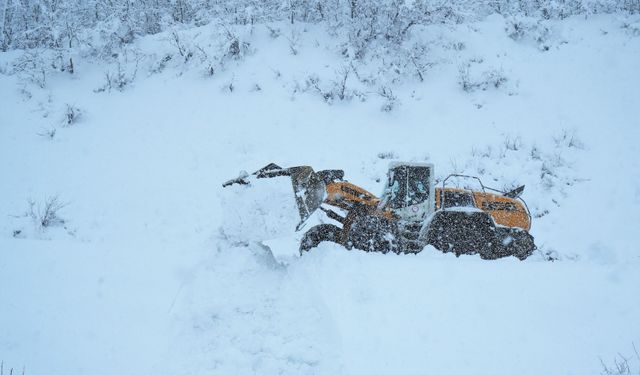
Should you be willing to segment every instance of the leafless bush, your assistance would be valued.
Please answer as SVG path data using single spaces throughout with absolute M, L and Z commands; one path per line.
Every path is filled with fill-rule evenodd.
M 633 375 L 640 374 L 640 354 L 637 349 L 634 343 L 632 343 L 635 358 L 631 357 L 626 357 L 619 353 L 613 360 L 613 365 L 608 365 L 600 358 L 602 369 L 601 375 Z M 632 370 L 635 366 L 632 365 L 634 360 L 637 362 L 638 367 L 636 371 Z
M 342 101 L 350 100 L 355 96 L 359 97 L 362 100 L 366 100 L 366 96 L 362 93 L 348 87 L 348 81 L 351 71 L 351 66 L 343 66 L 336 71 L 336 79 L 331 81 L 331 83 L 323 86 L 319 77 L 316 74 L 308 76 L 306 82 L 306 87 L 303 91 L 311 90 L 316 92 L 321 95 L 324 100 L 329 104 L 332 104 L 335 99 Z
M 150 73 L 153 74 L 161 73 L 166 67 L 168 62 L 172 60 L 174 55 L 170 54 L 165 54 L 161 59 L 154 63 L 150 69 Z
M 636 37 L 640 36 L 640 22 L 631 23 L 629 22 L 623 22 L 621 26 L 622 29 L 626 31 L 627 34 L 631 36 Z M 638 9 L 639 7 L 640 9 L 640 4 L 638 4 Z
M 297 55 L 299 51 L 300 43 L 300 32 L 296 30 L 292 29 L 290 34 L 291 35 L 287 37 L 287 39 L 289 43 L 289 48 L 292 55 Z
M 169 40 L 170 44 L 175 47 L 180 55 L 184 60 L 185 63 L 189 61 L 193 56 L 193 52 L 190 47 L 184 42 L 182 37 L 174 30 L 170 35 Z
M 489 145 L 488 145 L 481 149 L 476 146 L 472 146 L 471 154 L 474 158 L 478 157 L 483 158 L 490 158 L 493 152 L 493 148 Z
M 529 41 L 535 44 L 540 51 L 548 51 L 550 48 L 550 41 L 552 34 L 551 30 L 539 20 L 519 17 L 506 22 L 507 24 L 505 30 L 508 36 L 515 41 L 521 42 L 524 41 Z
M 126 87 L 130 86 L 135 79 L 137 72 L 138 63 L 136 62 L 135 68 L 132 73 L 127 73 L 122 64 L 118 61 L 115 71 L 107 71 L 104 76 L 105 80 L 105 84 L 102 86 L 94 90 L 96 92 L 102 92 L 106 91 L 111 92 L 112 88 L 119 91 L 124 91 Z
M 474 91 L 474 84 L 471 80 L 470 75 L 470 68 L 469 64 L 464 64 L 459 67 L 459 77 L 458 82 L 462 88 L 465 92 L 469 92 Z
M 398 157 L 396 153 L 392 151 L 388 151 L 386 152 L 381 152 L 377 154 L 377 157 L 380 159 L 386 160 L 387 159 L 397 159 Z
M 4 361 L 0 362 L 0 375 L 4 375 Z M 9 375 L 13 375 L 14 373 L 14 368 L 10 367 L 12 368 L 9 368 Z M 21 374 L 21 375 L 25 375 L 25 369 L 27 368 L 23 366 L 23 368 Z M 16 370 L 16 375 L 17 375 L 17 371 Z
M 543 260 L 547 261 L 554 262 L 561 259 L 561 255 L 556 250 L 552 249 L 547 249 L 539 248 L 537 251 L 539 252 L 543 259 Z
M 505 136 L 503 143 L 505 149 L 507 150 L 514 151 L 518 151 L 522 146 L 522 141 L 520 137 Z
M 471 71 L 471 62 L 463 64 L 459 67 L 459 77 L 458 82 L 459 84 L 465 92 L 473 92 L 477 90 L 485 91 L 490 88 L 494 88 L 497 89 L 504 85 L 508 80 L 507 78 L 501 70 L 491 69 L 483 72 L 479 75 L 473 75 Z
M 554 142 L 558 148 L 563 147 L 582 149 L 584 148 L 584 144 L 577 136 L 574 131 L 566 130 L 568 129 L 563 129 L 557 136 L 553 137 Z
M 382 85 L 378 91 L 378 95 L 379 95 L 385 99 L 385 103 L 381 106 L 381 110 L 385 112 L 389 112 L 395 109 L 399 103 L 398 104 L 398 99 L 390 88 Z
M 28 51 L 23 54 L 13 62 L 13 69 L 20 77 L 28 82 L 35 84 L 41 88 L 46 88 L 48 67 L 43 57 L 44 54 L 38 51 Z
M 56 69 L 62 72 L 66 72 L 70 74 L 75 74 L 75 68 L 74 63 L 72 58 L 68 56 L 67 51 L 62 49 L 57 49 L 53 51 L 53 57 L 50 64 L 52 69 Z
M 235 77 L 232 77 L 231 80 L 230 80 L 224 84 L 223 85 L 221 88 L 222 91 L 228 93 L 232 93 L 234 92 L 236 88 L 234 84 Z
M 495 89 L 499 88 L 503 85 L 509 80 L 505 77 L 503 72 L 500 70 L 493 69 L 483 73 L 483 77 L 484 79 L 482 89 L 485 90 L 487 85 L 493 86 Z
M 281 34 L 281 30 L 278 28 L 273 28 L 267 25 L 266 24 L 266 28 L 267 28 L 269 32 L 269 36 L 274 39 L 275 39 L 279 38 Z
M 31 199 L 28 201 L 29 207 L 25 215 L 32 219 L 38 229 L 43 231 L 50 227 L 62 225 L 66 222 L 59 214 L 60 210 L 67 206 L 69 203 L 62 202 L 57 195 L 48 197 L 42 202 L 37 203 Z
M 464 42 L 460 41 L 456 42 L 454 42 L 450 44 L 450 48 L 456 51 L 461 51 L 466 49 L 466 45 Z
M 532 160 L 541 160 L 541 155 L 540 151 L 537 146 L 533 145 L 530 150 L 530 156 Z
M 435 65 L 433 62 L 428 60 L 429 54 L 429 50 L 428 46 L 422 43 L 414 43 L 409 51 L 408 50 L 407 57 L 408 65 L 414 70 L 416 75 L 421 82 L 423 82 L 425 78 L 426 72 Z
M 49 129 L 45 129 L 41 132 L 36 134 L 44 138 L 51 140 L 55 137 L 57 129 L 54 127 L 53 127 Z
M 22 85 L 19 89 L 19 93 L 22 95 L 24 99 L 29 100 L 33 97 L 33 94 L 27 89 L 26 85 Z
M 330 90 L 324 90 L 320 85 L 320 78 L 314 74 L 309 76 L 306 80 L 306 84 L 307 88 L 305 90 L 311 89 L 311 90 L 315 91 L 322 96 L 325 101 L 329 104 L 333 103 L 334 95 Z
M 348 66 L 340 68 L 337 72 L 338 76 L 338 80 L 334 81 L 334 90 L 336 94 L 340 100 L 344 100 L 350 98 L 351 96 L 347 89 L 347 80 L 349 76 L 350 72 L 350 68 Z
M 64 114 L 64 118 L 63 125 L 64 126 L 66 127 L 74 125 L 79 120 L 82 115 L 82 111 L 77 107 L 75 105 L 67 104 L 66 105 L 66 109 Z
M 238 60 L 242 59 L 246 55 L 251 52 L 251 44 L 248 42 L 240 40 L 242 39 L 238 35 L 229 28 L 223 25 L 227 37 L 226 56 L 233 59 Z

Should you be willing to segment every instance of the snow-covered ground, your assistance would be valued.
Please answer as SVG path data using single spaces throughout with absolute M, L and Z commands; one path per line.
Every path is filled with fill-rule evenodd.
M 327 104 L 310 80 L 330 88 L 344 66 L 339 43 L 318 26 L 298 27 L 297 55 L 292 53 L 286 24 L 276 39 L 260 25 L 242 36 L 250 45 L 242 59 L 230 61 L 210 78 L 201 64 L 181 61 L 167 34 L 145 37 L 135 44 L 139 55 L 122 63 L 128 75 L 137 61 L 136 79 L 121 91 L 105 89 L 105 74 L 118 68 L 76 56 L 75 74 L 50 74 L 43 89 L 19 74 L 0 74 L 0 362 L 26 374 L 202 373 L 239 374 L 386 374 L 390 373 L 597 374 L 622 354 L 635 372 L 640 366 L 633 344 L 640 348 L 640 254 L 635 235 L 640 227 L 640 34 L 637 20 L 610 15 L 554 21 L 511 38 L 508 22 L 496 15 L 474 24 L 432 26 L 414 31 L 412 40 L 427 43 L 432 63 L 421 82 L 410 74 L 387 77 L 397 101 L 390 112 L 378 86 L 368 86 L 354 74 L 376 76 L 376 61 L 352 68 L 347 86 L 352 97 Z M 417 255 L 369 254 L 325 243 L 307 255 L 286 264 L 277 263 L 262 246 L 233 244 L 220 228 L 243 212 L 230 212 L 222 182 L 273 161 L 283 166 L 310 165 L 317 169 L 342 168 L 350 181 L 378 194 L 389 161 L 433 161 L 439 177 L 455 171 L 480 175 L 487 184 L 499 187 L 526 184 L 525 197 L 535 216 L 531 232 L 541 250 L 523 263 L 512 258 L 485 262 L 476 257 L 443 255 L 430 248 Z M 28 215 L 31 199 L 35 215 L 53 195 L 66 205 L 58 213 L 65 222 L 42 229 Z M 184 39 L 204 46 L 216 44 L 214 26 L 184 31 Z M 269 219 L 268 212 L 247 212 L 247 227 Z M 0 53 L 0 72 L 7 72 L 17 52 Z M 67 105 L 81 110 L 78 120 L 65 127 Z M 158 67 L 168 53 L 175 57 Z

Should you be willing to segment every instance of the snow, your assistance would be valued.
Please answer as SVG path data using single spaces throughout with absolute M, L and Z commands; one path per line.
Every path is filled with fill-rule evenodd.
M 276 178 L 257 178 L 247 179 L 251 182 L 247 185 L 235 184 L 226 188 L 221 195 L 220 207 L 224 217 L 220 228 L 221 234 L 226 241 L 233 243 L 259 242 L 265 239 L 271 239 L 285 236 L 292 233 L 300 221 L 300 217 L 294 195 L 291 179 L 287 175 Z M 251 211 L 251 215 L 246 214 Z
M 633 357 L 633 343 L 640 344 L 639 260 L 636 236 L 640 205 L 640 95 L 640 39 L 622 25 L 638 22 L 610 15 L 550 21 L 549 51 L 543 51 L 530 39 L 514 40 L 508 36 L 506 20 L 494 15 L 481 22 L 427 27 L 415 31 L 413 38 L 430 43 L 435 64 L 422 81 L 402 79 L 392 88 L 400 103 L 391 113 L 380 110 L 385 100 L 370 92 L 366 100 L 334 101 L 330 106 L 316 93 L 296 90 L 312 73 L 329 83 L 343 62 L 337 53 L 339 43 L 311 24 L 301 31 L 299 54 L 291 55 L 285 38 L 271 39 L 264 28 L 247 35 L 254 50 L 213 77 L 205 77 L 199 66 L 173 61 L 163 72 L 151 74 L 150 69 L 170 48 L 165 35 L 147 36 L 135 45 L 146 54 L 134 82 L 123 91 L 97 92 L 109 66 L 77 56 L 75 75 L 53 74 L 43 90 L 14 75 L 0 74 L 0 361 L 26 374 L 127 373 L 387 374 L 391 373 L 596 374 L 620 352 L 637 370 L 640 360 Z M 341 168 L 348 180 L 374 193 L 382 192 L 389 161 L 433 162 L 438 179 L 452 172 L 479 175 L 489 187 L 527 185 L 523 195 L 534 215 L 531 232 L 541 250 L 523 263 L 513 258 L 492 261 L 441 253 L 429 247 L 417 255 L 372 254 L 324 243 L 298 259 L 296 238 L 288 235 L 300 217 L 273 213 L 294 208 L 281 188 L 292 190 L 288 177 L 259 181 L 264 190 L 220 186 L 242 170 L 253 171 L 272 161 L 282 166 L 311 165 L 315 170 Z M 67 204 L 59 213 L 65 225 L 40 229 L 26 215 L 29 198 L 41 203 L 56 195 Z M 481 79 L 485 72 L 499 72 L 508 79 L 503 86 L 465 92 L 459 83 L 459 67 L 470 63 L 470 79 Z M 67 103 L 82 109 L 82 117 L 72 126 L 62 127 Z M 205 26 L 191 31 L 204 41 L 216 33 Z M 234 195 L 242 191 L 267 196 L 247 201 Z M 16 58 L 16 52 L 0 53 L 0 67 Z M 57 131 L 52 139 L 37 135 L 54 126 Z M 454 42 L 463 42 L 465 49 L 448 48 Z M 359 68 L 375 72 L 376 63 Z

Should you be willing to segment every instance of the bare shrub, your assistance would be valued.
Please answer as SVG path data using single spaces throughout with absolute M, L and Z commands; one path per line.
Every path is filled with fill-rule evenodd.
M 173 56 L 173 55 L 169 54 L 165 54 L 162 58 L 153 64 L 150 69 L 150 73 L 153 74 L 161 73 L 166 67 L 168 62 L 172 60 Z
M 67 127 L 76 124 L 81 117 L 82 115 L 82 110 L 80 110 L 77 106 L 69 104 L 66 104 L 66 109 L 64 115 L 64 117 L 63 126 Z
M 493 69 L 483 73 L 483 77 L 484 79 L 482 85 L 482 90 L 486 90 L 488 85 L 492 86 L 497 89 L 504 85 L 508 80 L 508 79 L 501 70 Z
M 506 136 L 505 137 L 503 144 L 506 150 L 514 151 L 518 151 L 522 146 L 522 141 L 520 137 L 516 137 Z
M 57 129 L 54 127 L 53 127 L 49 129 L 43 129 L 43 131 L 39 133 L 37 133 L 37 135 L 50 140 L 53 140 L 56 134 Z
M 380 159 L 386 160 L 387 159 L 397 159 L 398 157 L 396 153 L 392 151 L 388 151 L 386 152 L 381 152 L 377 154 L 377 157 Z
M 629 22 L 623 22 L 621 26 L 622 29 L 626 31 L 627 34 L 631 36 L 636 37 L 640 36 L 640 22 L 631 23 Z M 638 8 L 640 8 L 640 4 L 638 4 Z M 640 9 L 638 9 L 638 12 L 640 12 Z
M 310 90 L 320 94 L 326 103 L 332 104 L 334 100 L 347 101 L 353 99 L 354 96 L 359 98 L 363 101 L 366 100 L 366 95 L 358 91 L 348 87 L 348 82 L 352 69 L 350 66 L 343 66 L 336 71 L 336 79 L 332 80 L 329 84 L 322 84 L 320 78 L 315 74 L 308 76 L 305 83 L 307 85 L 303 91 Z
M 299 51 L 300 45 L 300 32 L 296 30 L 292 29 L 290 34 L 291 35 L 287 37 L 287 39 L 289 43 L 289 49 L 292 55 L 297 55 Z
M 251 45 L 249 42 L 243 41 L 241 39 L 237 34 L 230 29 L 224 26 L 222 26 L 224 29 L 227 37 L 226 54 L 227 57 L 237 60 L 241 60 L 243 58 L 249 53 L 251 52 Z
M 543 21 L 524 17 L 515 17 L 517 18 L 507 21 L 505 29 L 508 36 L 515 41 L 522 42 L 531 42 L 535 44 L 540 51 L 548 51 L 550 48 L 550 40 L 552 37 L 552 32 L 550 28 L 544 25 Z
M 565 147 L 581 149 L 585 148 L 583 142 L 579 139 L 574 131 L 563 129 L 558 135 L 553 137 L 554 142 L 557 148 Z
M 4 375 L 4 361 L 3 361 L 1 362 L 0 363 L 0 375 Z M 14 368 L 12 367 L 10 368 L 9 369 L 9 375 L 13 375 L 14 373 Z M 25 375 L 25 372 L 26 368 L 24 365 L 22 369 L 21 375 Z M 16 370 L 16 375 L 17 375 L 17 368 Z
M 474 91 L 474 85 L 471 80 L 470 75 L 470 65 L 468 64 L 464 64 L 460 66 L 459 67 L 459 71 L 458 82 L 459 84 L 465 92 L 470 92 Z
M 488 145 L 481 149 L 476 146 L 473 146 L 471 151 L 471 155 L 475 158 L 476 157 L 485 158 L 489 158 L 491 157 L 493 152 L 493 148 L 489 145 Z
M 609 364 L 606 364 L 601 358 L 600 361 L 602 368 L 601 374 L 606 375 L 634 375 L 640 373 L 640 354 L 637 349 L 634 343 L 632 343 L 634 353 L 634 357 L 626 357 L 619 353 L 613 360 L 613 365 Z M 634 370 L 633 361 L 637 362 L 638 369 Z
M 408 50 L 407 57 L 408 65 L 414 70 L 416 75 L 421 82 L 423 82 L 425 78 L 426 72 L 436 64 L 428 59 L 429 53 L 429 49 L 427 45 L 422 43 L 414 43 L 409 51 Z
M 193 56 L 193 52 L 190 46 L 186 44 L 181 36 L 178 32 L 174 31 L 170 34 L 169 40 L 170 44 L 175 47 L 180 55 L 184 60 L 185 63 L 189 61 Z
M 57 195 L 47 197 L 41 202 L 36 203 L 33 199 L 28 200 L 29 207 L 25 215 L 31 218 L 38 229 L 43 231 L 50 227 L 63 225 L 65 221 L 60 215 L 60 210 L 67 206 L 69 203 L 62 202 Z
M 41 88 L 46 88 L 48 67 L 44 59 L 43 54 L 38 51 L 29 51 L 21 55 L 13 64 L 14 71 L 17 72 L 20 77 L 28 82 L 35 84 Z
M 106 71 L 104 75 L 105 81 L 104 85 L 94 90 L 94 92 L 102 92 L 106 91 L 110 92 L 114 89 L 120 91 L 124 91 L 126 87 L 130 86 L 135 79 L 137 72 L 138 65 L 136 62 L 135 68 L 133 72 L 129 73 L 124 69 L 122 64 L 118 61 L 115 71 Z
M 307 77 L 306 82 L 306 90 L 310 89 L 320 94 L 327 103 L 330 104 L 333 102 L 334 97 L 334 93 L 329 90 L 324 90 L 320 85 L 320 78 L 314 74 Z
M 473 92 L 479 90 L 485 91 L 490 88 L 494 88 L 497 89 L 503 86 L 508 80 L 508 79 L 501 70 L 493 69 L 486 70 L 478 74 L 473 74 L 471 69 L 472 65 L 472 61 L 471 61 L 459 66 L 459 73 L 458 82 L 464 92 Z
M 393 111 L 399 104 L 398 99 L 390 88 L 382 85 L 378 91 L 378 94 L 385 99 L 385 101 L 381 108 L 382 111 L 387 112 Z
M 334 85 L 333 89 L 340 100 L 350 99 L 351 95 L 347 89 L 347 85 L 346 85 L 348 77 L 349 77 L 350 69 L 348 66 L 340 68 L 337 72 L 338 76 L 338 80 L 334 81 Z
M 533 160 L 541 160 L 541 155 L 540 151 L 537 146 L 533 145 L 530 150 L 530 158 Z
M 223 92 L 228 93 L 230 94 L 234 92 L 236 88 L 234 84 L 235 78 L 236 77 L 232 77 L 228 82 L 224 83 L 221 89 Z
M 281 30 L 278 28 L 273 28 L 267 25 L 265 25 L 269 32 L 269 36 L 274 39 L 275 39 L 279 38 L 281 34 Z

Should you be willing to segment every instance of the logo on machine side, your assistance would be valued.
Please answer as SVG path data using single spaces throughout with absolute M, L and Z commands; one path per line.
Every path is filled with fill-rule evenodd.
M 486 210 L 503 211 L 513 211 L 517 210 L 517 209 L 516 205 L 511 202 L 489 201 L 483 201 L 482 204 L 482 208 Z

